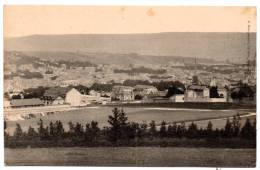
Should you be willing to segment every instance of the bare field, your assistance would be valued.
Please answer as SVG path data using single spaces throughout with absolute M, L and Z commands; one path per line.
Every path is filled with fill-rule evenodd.
M 44 165 L 63 166 L 67 165 L 74 166 L 155 166 L 194 167 L 254 167 L 256 159 L 256 149 L 232 149 L 200 148 L 177 148 L 169 147 L 165 148 L 155 147 L 118 147 L 114 148 L 110 147 L 99 147 L 97 148 L 37 148 L 15 149 L 5 149 L 5 161 L 6 165 L 38 165 L 36 166 Z

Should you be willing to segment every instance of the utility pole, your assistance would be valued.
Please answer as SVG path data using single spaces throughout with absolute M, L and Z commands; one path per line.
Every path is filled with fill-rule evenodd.
M 199 83 L 199 79 L 197 75 L 197 59 L 195 56 L 194 60 L 194 64 L 195 70 L 192 78 L 193 80 L 192 79 L 192 84 L 194 84 L 198 85 Z
M 249 83 L 250 79 L 251 72 L 250 63 L 250 29 L 251 25 L 250 24 L 250 20 L 248 20 L 248 24 L 247 37 L 247 57 L 246 66 L 245 77 L 244 81 L 245 79 L 245 83 Z
M 247 66 L 248 76 L 249 76 L 251 72 L 250 67 L 250 22 L 248 19 L 248 27 L 247 42 Z
M 197 60 L 195 56 L 194 60 L 195 68 L 195 74 L 197 77 Z

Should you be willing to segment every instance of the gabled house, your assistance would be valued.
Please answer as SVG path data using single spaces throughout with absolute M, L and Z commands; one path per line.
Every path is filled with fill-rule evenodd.
M 82 95 L 79 91 L 74 88 L 73 88 L 66 93 L 65 102 L 66 104 L 70 104 L 72 106 L 80 106 L 85 105 L 82 101 Z
M 90 104 L 105 104 L 110 101 L 111 101 L 110 97 L 101 97 L 100 95 L 96 95 L 96 93 L 90 93 L 93 95 L 85 95 L 79 92 L 77 89 L 73 88 L 71 90 L 67 92 L 65 99 L 65 103 L 70 105 L 73 106 L 86 106 Z
M 44 100 L 45 105 L 57 105 L 64 104 L 64 100 L 66 95 L 66 93 L 71 89 L 67 87 L 52 87 L 48 89 L 47 89 L 44 94 L 42 98 L 43 102 Z
M 134 87 L 134 91 L 133 89 L 134 93 L 135 99 L 138 99 L 149 98 L 149 96 L 152 96 L 158 93 L 158 91 L 156 87 L 147 85 L 137 85 Z
M 184 98 L 185 102 L 208 102 L 210 98 L 210 92 L 209 88 L 205 85 L 197 85 L 193 84 L 193 85 L 188 86 L 185 92 Z
M 134 100 L 134 88 L 129 86 L 115 86 L 112 88 L 111 99 L 111 100 L 118 101 L 130 101 Z
M 176 94 L 172 96 L 168 99 L 172 102 L 179 103 L 185 102 L 184 101 L 184 94 Z

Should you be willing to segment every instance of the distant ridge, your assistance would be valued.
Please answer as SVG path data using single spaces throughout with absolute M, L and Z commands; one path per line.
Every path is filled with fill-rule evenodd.
M 79 34 L 57 35 L 36 35 L 13 38 L 5 38 L 4 43 L 4 51 L 30 51 L 53 52 L 94 53 L 127 54 L 136 53 L 140 55 L 165 56 L 179 56 L 190 57 L 205 58 L 224 61 L 227 60 L 240 63 L 245 61 L 247 57 L 247 33 L 223 33 L 181 32 L 175 32 L 171 33 L 131 34 Z M 256 50 L 256 33 L 250 33 L 250 46 L 252 58 Z
M 23 58 L 34 57 L 42 59 L 49 61 L 55 60 L 60 61 L 60 60 L 73 61 L 80 61 L 85 62 L 87 61 L 94 64 L 117 64 L 122 65 L 137 64 L 143 66 L 160 64 L 161 65 L 167 65 L 174 62 L 175 63 L 187 63 L 194 64 L 195 60 L 196 59 L 191 57 L 173 56 L 168 56 L 146 55 L 141 55 L 134 53 L 125 54 L 105 53 L 98 53 L 68 52 L 63 52 L 43 51 L 45 52 L 39 51 L 27 51 L 22 53 Z M 200 58 L 196 60 L 198 61 L 197 62 L 202 64 L 203 63 L 207 64 L 218 63 L 213 59 Z M 8 54 L 7 57 L 8 59 Z M 20 56 L 22 55 L 17 55 Z M 10 55 L 9 58 L 10 60 Z

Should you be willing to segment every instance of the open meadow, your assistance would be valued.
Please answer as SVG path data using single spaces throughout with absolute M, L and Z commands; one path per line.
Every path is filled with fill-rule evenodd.
M 144 122 L 148 123 L 153 120 L 159 125 L 164 119 L 167 123 L 184 121 L 188 122 L 193 121 L 197 121 L 199 127 L 205 127 L 209 120 L 213 119 L 212 121 L 214 128 L 223 128 L 226 122 L 226 118 L 231 117 L 239 113 L 243 119 L 243 115 L 250 113 L 255 113 L 255 110 L 220 110 L 198 109 L 186 109 L 166 108 L 144 107 L 123 107 L 124 110 L 130 122 L 132 121 L 140 123 Z M 112 114 L 113 107 L 86 107 L 84 108 L 80 108 L 76 110 L 64 111 L 58 112 L 54 112 L 54 114 L 43 116 L 38 115 L 34 118 L 25 120 L 11 121 L 7 121 L 7 130 L 9 134 L 13 133 L 16 126 L 16 122 L 20 124 L 23 130 L 27 130 L 29 126 L 36 128 L 38 127 L 37 123 L 41 117 L 45 125 L 49 125 L 49 122 L 59 120 L 63 123 L 65 130 L 68 130 L 68 122 L 79 123 L 84 124 L 93 120 L 98 122 L 100 127 L 108 126 L 108 116 Z M 249 118 L 255 118 L 254 114 L 253 116 L 249 116 Z
M 6 165 L 33 165 L 42 166 L 46 165 L 59 166 L 164 166 L 187 167 L 254 167 L 256 159 L 256 149 L 247 149 L 203 148 L 183 148 L 165 147 L 167 148 L 159 147 L 105 147 L 83 148 L 74 147 L 72 148 L 36 148 L 14 149 L 5 148 L 5 161 Z

